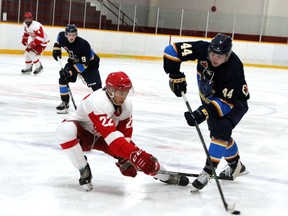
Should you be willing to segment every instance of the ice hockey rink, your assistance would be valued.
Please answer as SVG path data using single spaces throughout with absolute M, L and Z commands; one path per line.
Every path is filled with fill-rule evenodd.
M 76 216 L 80 215 L 117 216 L 214 216 L 231 215 L 225 211 L 215 180 L 211 180 L 207 187 L 197 193 L 190 193 L 190 184 L 186 187 L 167 185 L 141 173 L 134 178 L 123 177 L 115 165 L 116 160 L 101 152 L 92 151 L 86 154 L 93 174 L 93 191 L 87 192 L 78 184 L 79 172 L 74 168 L 57 142 L 55 134 L 56 127 L 67 115 L 58 115 L 55 108 L 60 102 L 58 87 L 58 72 L 61 66 L 51 56 L 42 56 L 44 72 L 37 76 L 20 74 L 24 64 L 23 55 L 0 55 L 0 121 L 0 216 L 7 216 Z M 249 111 L 234 131 L 233 137 L 238 144 L 242 161 L 246 166 L 250 173 L 233 181 L 220 181 L 226 203 L 236 205 L 235 209 L 241 211 L 241 215 L 249 216 L 288 215 L 288 179 L 287 146 L 288 70 L 280 69 L 246 67 L 246 78 L 250 91 Z M 194 173 L 199 173 L 203 167 L 206 157 L 196 129 L 187 125 L 183 115 L 187 109 L 182 99 L 175 96 L 169 89 L 168 78 L 162 68 L 162 60 L 150 61 L 122 58 L 101 58 L 100 71 L 103 83 L 109 73 L 115 71 L 124 71 L 130 76 L 134 86 L 134 95 L 129 98 L 134 104 L 134 129 L 133 140 L 140 147 L 157 157 L 167 170 Z M 193 110 L 199 107 L 200 101 L 197 94 L 195 63 L 182 63 L 182 69 L 186 74 L 188 85 L 187 97 Z M 79 78 L 77 82 L 70 85 L 76 104 L 87 94 L 91 92 Z M 208 147 L 209 139 L 206 123 L 202 123 L 200 127 Z M 218 167 L 218 172 L 226 166 L 223 160 Z M 72 103 L 70 103 L 70 112 L 74 111 Z M 65 63 L 65 57 L 61 62 Z

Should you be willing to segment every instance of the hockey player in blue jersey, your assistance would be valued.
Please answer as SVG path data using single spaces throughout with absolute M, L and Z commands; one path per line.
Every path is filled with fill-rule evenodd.
M 99 66 L 100 58 L 95 54 L 90 45 L 86 40 L 78 36 L 78 31 L 77 27 L 73 24 L 68 24 L 65 29 L 65 31 L 60 32 L 57 37 L 57 41 L 54 45 L 53 50 L 53 58 L 57 61 L 62 58 L 62 52 L 61 48 L 67 51 L 69 56 L 68 61 L 64 68 L 60 70 L 59 87 L 61 99 L 62 101 L 59 106 L 56 107 L 58 114 L 63 114 L 68 113 L 69 103 L 70 98 L 69 95 L 69 89 L 67 85 L 70 82 L 76 82 L 78 75 L 82 76 L 88 87 L 89 87 L 94 91 L 102 87 L 101 77 L 99 71 Z
M 194 112 L 185 112 L 184 115 L 189 126 L 195 126 L 195 123 L 200 124 L 207 119 L 211 142 L 208 150 L 214 168 L 216 169 L 222 157 L 224 157 L 228 164 L 227 168 L 220 173 L 220 177 L 227 178 L 233 180 L 238 176 L 247 172 L 245 166 L 241 163 L 237 144 L 232 137 L 233 130 L 248 110 L 248 106 L 247 101 L 250 97 L 245 79 L 243 65 L 239 58 L 232 50 L 232 41 L 231 37 L 219 33 L 213 38 L 211 42 L 202 41 L 184 42 L 175 43 L 166 47 L 164 51 L 164 69 L 170 78 L 169 83 L 171 89 L 177 97 L 181 97 L 181 92 L 186 93 L 187 89 L 185 74 L 180 71 L 181 62 L 191 60 L 197 60 L 197 78 L 200 98 L 202 103 Z M 206 186 L 212 175 L 212 170 L 209 162 L 207 159 L 205 166 L 198 178 L 193 181 L 191 192 L 199 190 Z

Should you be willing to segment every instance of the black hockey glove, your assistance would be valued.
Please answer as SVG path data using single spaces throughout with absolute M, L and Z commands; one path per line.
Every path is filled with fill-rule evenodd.
M 170 74 L 169 77 L 170 77 L 169 82 L 170 89 L 172 90 L 177 97 L 181 97 L 181 92 L 183 91 L 185 94 L 187 91 L 187 86 L 185 74 L 180 72 L 181 73 L 174 74 Z
M 59 75 L 64 78 L 67 78 L 73 75 L 73 73 L 69 66 L 66 65 L 63 70 L 62 68 L 59 72 Z
M 197 122 L 197 124 L 200 124 L 207 119 L 208 119 L 209 115 L 207 111 L 204 107 L 205 106 L 200 106 L 199 108 L 191 113 L 190 111 L 185 112 L 184 115 L 188 125 L 190 126 L 194 126 L 196 125 L 195 122 Z
M 59 57 L 61 59 L 62 58 L 62 54 L 61 47 L 58 43 L 55 43 L 53 47 L 53 51 L 52 55 L 53 53 L 53 57 L 57 62 Z

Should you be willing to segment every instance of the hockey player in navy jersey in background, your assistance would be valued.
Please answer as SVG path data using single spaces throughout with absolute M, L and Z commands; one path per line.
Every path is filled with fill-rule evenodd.
M 142 170 L 142 172 L 168 184 L 174 184 L 184 186 L 188 185 L 189 180 L 186 176 L 161 174 L 157 174 L 158 169 L 165 170 L 156 158 L 139 147 L 132 141 L 133 124 L 132 113 L 132 103 L 127 98 L 127 96 L 133 94 L 133 88 L 131 80 L 126 73 L 120 71 L 110 73 L 107 78 L 105 84 L 105 88 L 95 91 L 84 98 L 79 105 L 75 114 L 74 113 L 59 125 L 57 129 L 57 137 L 62 148 L 76 169 L 80 170 L 80 176 L 79 183 L 88 191 L 92 189 L 92 175 L 90 167 L 87 161 L 87 157 L 84 156 L 84 152 L 95 150 L 101 151 L 118 160 L 116 164 L 123 176 L 136 177 L 138 170 Z M 101 180 L 105 181 L 105 179 L 99 175 L 97 178 L 97 182 Z
M 248 110 L 248 106 L 247 101 L 250 97 L 245 79 L 243 65 L 239 58 L 232 50 L 232 40 L 229 36 L 219 33 L 214 37 L 210 43 L 205 41 L 185 42 L 175 43 L 166 47 L 164 51 L 164 69 L 170 78 L 169 83 L 171 89 L 177 97 L 181 97 L 181 92 L 186 93 L 187 89 L 185 74 L 180 71 L 181 62 L 191 60 L 197 60 L 197 78 L 200 98 L 202 103 L 193 113 L 185 112 L 184 115 L 189 126 L 195 126 L 196 121 L 198 125 L 207 120 L 211 140 L 209 148 L 209 154 L 214 168 L 216 168 L 223 156 L 228 164 L 227 168 L 220 173 L 220 177 L 228 178 L 233 180 L 239 175 L 247 173 L 245 166 L 241 162 L 238 147 L 235 141 L 232 137 L 233 130 Z M 212 168 L 206 159 L 206 164 L 199 177 L 192 182 L 192 191 L 196 191 L 202 189 L 208 182 L 212 174 Z
M 38 21 L 33 20 L 33 16 L 31 12 L 25 12 L 23 17 L 24 19 L 23 25 L 24 31 L 22 38 L 22 44 L 26 47 L 25 50 L 24 56 L 25 60 L 25 69 L 21 70 L 22 74 L 31 74 L 34 64 L 35 68 L 32 74 L 37 75 L 43 71 L 43 67 L 41 63 L 40 57 L 42 53 L 48 44 L 49 42 L 49 38 L 47 33 L 41 23 L 37 22 Z
M 78 32 L 77 27 L 73 24 L 68 24 L 65 29 L 65 31 L 63 31 L 58 34 L 57 41 L 54 45 L 53 50 L 53 58 L 57 61 L 62 58 L 62 52 L 61 47 L 65 49 L 69 55 L 68 62 L 62 70 L 60 70 L 59 87 L 61 99 L 62 101 L 59 106 L 56 107 L 58 114 L 63 114 L 68 113 L 70 96 L 69 98 L 69 91 L 67 83 L 72 82 L 76 82 L 78 74 L 82 76 L 88 87 L 89 87 L 94 91 L 102 87 L 101 76 L 100 78 L 99 67 L 100 58 L 95 54 L 90 45 L 86 40 L 78 36 Z

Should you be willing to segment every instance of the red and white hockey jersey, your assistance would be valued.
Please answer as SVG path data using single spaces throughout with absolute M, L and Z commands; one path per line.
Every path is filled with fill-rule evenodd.
M 32 41 L 34 41 L 36 45 L 40 45 L 44 47 L 46 47 L 49 41 L 49 37 L 47 33 L 44 29 L 41 23 L 38 22 L 33 20 L 31 24 L 28 26 L 24 21 L 23 23 L 24 31 L 24 35 L 22 35 L 27 37 L 31 35 Z
M 104 140 L 113 150 L 116 155 L 119 151 L 123 153 L 122 157 L 125 158 L 129 157 L 130 151 L 136 147 L 133 144 L 127 151 L 119 150 L 125 145 L 127 149 L 127 142 L 129 143 L 131 138 L 133 129 L 132 122 L 132 103 L 126 99 L 124 103 L 115 110 L 115 106 L 108 97 L 103 89 L 100 89 L 90 94 L 83 99 L 77 109 L 76 113 L 72 114 L 66 120 L 75 120 L 86 130 L 98 136 L 103 136 Z

